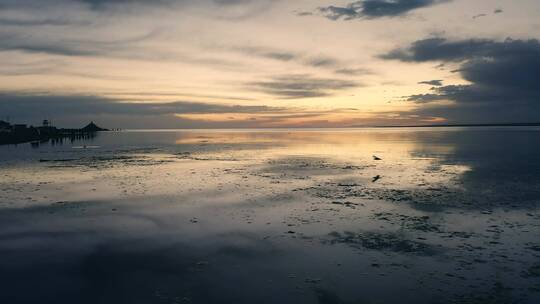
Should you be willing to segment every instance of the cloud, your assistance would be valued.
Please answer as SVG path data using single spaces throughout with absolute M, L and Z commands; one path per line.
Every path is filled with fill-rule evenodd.
M 5 18 L 0 18 L 0 25 L 5 26 L 15 26 L 19 27 L 30 26 L 76 26 L 74 25 L 83 26 L 87 26 L 92 24 L 88 21 L 77 21 L 65 19 L 56 19 L 48 18 L 42 19 L 44 18 L 33 19 L 25 18 L 27 19 Z
M 214 103 L 202 103 L 186 101 L 180 101 L 168 103 L 124 102 L 118 99 L 86 95 L 49 95 L 45 93 L 33 92 L 5 92 L 0 94 L 0 112 L 3 116 L 10 116 L 12 122 L 17 123 L 40 124 L 43 119 L 49 119 L 56 125 L 62 127 L 79 127 L 90 121 L 95 121 L 100 125 L 110 128 L 233 128 L 288 127 L 310 126 L 315 127 L 334 126 L 342 126 L 352 122 L 358 122 L 357 118 L 351 118 L 350 115 L 362 115 L 357 109 L 349 108 L 340 108 L 311 110 L 306 108 L 290 107 L 281 107 L 258 105 L 241 105 Z
M 338 65 L 339 65 L 339 60 L 330 57 L 322 56 L 316 56 L 318 57 L 311 58 L 306 61 L 306 64 L 313 67 L 334 67 Z
M 100 9 L 115 5 L 125 5 L 140 4 L 148 6 L 167 6 L 183 4 L 206 3 L 218 6 L 250 6 L 258 3 L 259 2 L 272 2 L 275 0 L 206 0 L 154 0 L 150 1 L 146 0 L 75 0 L 89 5 L 95 9 Z
M 470 83 L 465 85 L 453 85 L 431 88 L 430 93 L 408 96 L 407 100 L 422 104 L 444 101 L 451 101 L 455 104 L 448 106 L 433 106 L 429 109 L 431 114 L 436 108 L 442 116 L 448 110 L 447 114 L 457 115 L 452 119 L 460 119 L 457 113 L 471 111 L 465 117 L 474 117 L 478 120 L 489 121 L 505 119 L 507 121 L 523 119 L 540 121 L 540 111 L 532 110 L 539 108 L 540 100 L 540 43 L 537 39 L 525 40 L 519 40 L 507 39 L 503 41 L 498 41 L 486 39 L 475 39 L 451 41 L 443 38 L 433 38 L 416 41 L 406 48 L 399 48 L 381 56 L 382 58 L 399 60 L 407 62 L 429 62 L 434 61 L 457 64 L 459 68 L 454 72 L 461 74 L 462 78 Z
M 269 59 L 285 62 L 302 59 L 303 55 L 295 52 L 280 50 L 273 48 L 264 47 L 244 46 L 239 47 L 233 47 L 229 48 L 230 50 L 251 56 Z
M 141 11 L 145 11 L 151 8 L 163 9 L 186 8 L 190 7 L 205 8 L 205 13 L 219 19 L 232 21 L 248 19 L 265 11 L 279 0 L 150 0 L 74 0 L 84 3 L 89 6 L 91 10 L 104 12 L 117 10 L 124 10 L 128 8 Z
M 425 62 L 432 61 L 453 62 L 461 64 L 458 72 L 468 81 L 482 85 L 511 87 L 523 89 L 538 89 L 537 85 L 540 75 L 540 43 L 537 39 L 525 40 L 519 40 L 507 39 L 503 41 L 498 41 L 483 39 L 477 39 L 450 41 L 443 38 L 433 38 L 414 42 L 410 47 L 394 50 L 380 57 L 394 59 L 410 62 Z
M 260 81 L 250 82 L 246 84 L 248 88 L 254 89 L 275 96 L 279 98 L 292 99 L 322 97 L 335 95 L 337 91 L 346 90 L 360 86 L 358 83 L 348 80 L 324 78 L 318 78 L 305 74 L 301 74 L 297 75 L 293 75 L 277 76 L 267 81 Z
M 241 46 L 239 47 L 230 47 L 225 49 L 246 55 L 256 57 L 284 62 L 293 62 L 304 66 L 316 68 L 336 68 L 345 64 L 340 58 L 323 55 L 314 55 L 303 52 L 298 52 L 262 46 Z
M 443 80 L 432 80 L 428 81 L 422 81 L 417 84 L 424 84 L 434 86 L 442 86 L 443 84 Z
M 20 33 L 16 32 L 4 33 L 0 32 L 0 51 L 16 51 L 26 53 L 47 54 L 47 55 L 71 57 L 94 57 L 116 59 L 124 59 L 155 62 L 179 62 L 196 65 L 209 66 L 213 68 L 221 68 L 229 70 L 237 70 L 242 68 L 243 64 L 242 62 L 230 60 L 223 57 L 200 54 L 196 54 L 192 52 L 182 52 L 182 50 L 172 50 L 152 48 L 147 42 L 160 39 L 160 30 L 153 30 L 144 33 L 136 34 L 130 34 L 130 37 L 110 39 L 99 39 L 89 38 L 85 39 L 77 38 L 69 39 L 58 36 L 40 36 L 29 33 Z
M 320 7 L 317 10 L 330 20 L 351 20 L 361 18 L 366 18 L 368 19 L 384 17 L 395 17 L 404 15 L 414 10 L 431 6 L 451 1 L 452 0 L 363 0 L 353 2 L 344 7 L 331 5 L 332 6 Z
M 395 49 L 378 57 L 385 59 L 393 59 L 408 62 L 423 62 L 432 61 L 455 62 L 463 61 L 472 57 L 481 57 L 497 49 L 494 46 L 497 42 L 486 39 L 476 39 L 453 41 L 449 41 L 444 38 L 429 38 L 427 39 L 419 40 L 413 43 L 409 47 Z
M 342 68 L 340 69 L 336 69 L 334 72 L 337 74 L 347 75 L 351 76 L 364 75 L 370 75 L 374 74 L 374 72 L 368 69 L 364 68 Z
M 151 6 L 155 6 L 170 5 L 176 1 L 170 0 L 154 0 L 150 1 L 140 0 L 75 0 L 89 5 L 92 9 L 102 9 L 114 5 L 140 4 Z M 178 1 L 181 2 L 186 2 L 184 1 Z
M 331 20 L 340 20 L 338 19 L 350 20 L 358 18 L 360 18 L 362 15 L 353 8 L 349 7 L 351 6 L 345 7 L 329 6 L 327 7 L 320 7 L 319 10 L 325 17 Z
M 0 93 L 0 112 L 12 115 L 25 115 L 29 113 L 36 112 L 40 115 L 61 112 L 67 115 L 89 114 L 89 113 L 97 115 L 104 114 L 127 114 L 150 115 L 179 114 L 253 113 L 270 112 L 282 111 L 286 108 L 262 106 L 250 106 L 230 105 L 184 101 L 165 103 L 131 102 L 124 102 L 114 99 L 96 96 L 72 95 L 19 94 Z
M 104 122 L 109 125 L 116 125 L 116 119 L 128 121 L 131 125 L 141 127 L 146 123 L 137 123 L 150 121 L 161 127 L 165 125 L 172 127 L 176 126 L 177 120 L 174 115 L 183 114 L 225 114 L 229 113 L 240 114 L 264 114 L 279 113 L 288 114 L 287 108 L 252 105 L 232 105 L 212 103 L 204 103 L 185 101 L 180 101 L 168 103 L 124 102 L 114 99 L 97 96 L 64 95 L 28 94 L 10 93 L 0 93 L 0 112 L 4 116 L 10 116 L 15 122 L 38 122 L 46 118 L 76 126 L 74 122 L 78 123 L 105 117 Z
M 489 15 L 485 13 L 480 13 L 478 14 L 473 16 L 472 19 L 477 20 L 475 19 L 486 17 Z M 502 9 L 496 9 L 493 11 L 493 15 L 495 15 L 500 14 L 504 12 Z
M 305 11 L 297 11 L 295 12 L 297 16 L 302 16 L 300 17 L 309 16 L 313 16 L 314 14 L 313 12 Z
M 480 18 L 485 17 L 488 15 L 484 13 L 480 13 L 482 14 L 478 14 L 472 17 L 472 19 L 476 19 Z
M 15 50 L 30 53 L 42 53 L 55 55 L 72 56 L 103 56 L 119 54 L 136 46 L 137 43 L 152 39 L 158 35 L 159 31 L 154 30 L 141 34 L 122 39 L 110 40 L 80 39 L 64 39 L 61 37 L 51 38 L 53 37 L 37 37 L 30 33 L 24 34 L 15 32 L 9 33 L 0 33 L 0 51 L 11 51 Z
M 281 0 L 52 0 L 48 1 L 38 0 L 0 0 L 0 9 L 7 10 L 12 10 L 20 12 L 33 13 L 43 17 L 43 13 L 60 12 L 68 12 L 79 16 L 94 17 L 113 17 L 113 19 L 119 16 L 140 17 L 152 10 L 190 10 L 190 13 L 207 15 L 217 19 L 234 21 L 247 19 L 265 12 L 275 3 Z

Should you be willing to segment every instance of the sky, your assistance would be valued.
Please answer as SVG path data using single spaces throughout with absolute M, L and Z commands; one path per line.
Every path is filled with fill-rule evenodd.
M 0 119 L 37 125 L 45 118 L 62 127 L 79 127 L 91 120 L 107 128 L 252 128 L 303 127 L 352 127 L 386 125 L 413 125 L 478 123 L 540 122 L 540 0 L 363 0 L 357 1 L 319 0 L 0 0 Z

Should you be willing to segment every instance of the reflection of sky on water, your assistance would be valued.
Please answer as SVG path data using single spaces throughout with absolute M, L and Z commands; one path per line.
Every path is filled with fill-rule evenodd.
M 103 133 L 89 141 L 31 147 L 26 145 L 0 147 L 0 190 L 0 282 L 4 291 L 0 296 L 1 303 L 156 303 L 433 303 L 506 303 L 510 302 L 535 303 L 540 299 L 538 252 L 540 181 L 540 129 L 477 128 L 473 129 L 406 129 L 230 131 L 148 132 Z

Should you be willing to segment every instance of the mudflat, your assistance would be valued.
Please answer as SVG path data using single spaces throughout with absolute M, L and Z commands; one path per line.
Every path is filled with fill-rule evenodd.
M 506 303 L 540 303 L 540 127 L 480 127 L 462 128 L 269 130 L 143 131 L 106 132 L 82 141 L 0 147 L 0 303 Z

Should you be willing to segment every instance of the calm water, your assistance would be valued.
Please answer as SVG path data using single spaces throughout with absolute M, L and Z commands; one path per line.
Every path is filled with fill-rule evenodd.
M 0 147 L 0 303 L 540 303 L 540 128 L 426 128 L 418 129 L 154 131 L 103 133 L 87 140 Z

